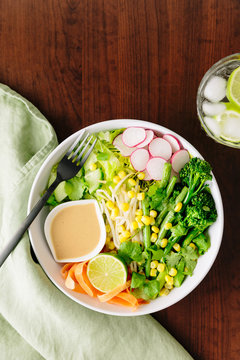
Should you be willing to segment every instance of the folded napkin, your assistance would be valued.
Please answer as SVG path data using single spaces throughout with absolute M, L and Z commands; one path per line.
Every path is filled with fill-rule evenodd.
M 176 340 L 156 321 L 151 316 L 129 317 L 118 317 L 101 314 L 85 308 L 70 299 L 62 293 L 53 285 L 39 265 L 32 260 L 28 235 L 26 233 L 21 241 L 0 269 L 0 360 L 36 360 L 40 359 L 67 360 L 97 360 L 120 359 L 129 360 L 138 359 L 187 360 L 192 358 Z M 26 216 L 28 197 L 32 183 L 40 166 L 47 156 L 57 145 L 57 139 L 54 130 L 41 113 L 28 101 L 4 85 L 0 85 L 0 167 L 1 171 L 0 182 L 0 251 L 11 237 Z

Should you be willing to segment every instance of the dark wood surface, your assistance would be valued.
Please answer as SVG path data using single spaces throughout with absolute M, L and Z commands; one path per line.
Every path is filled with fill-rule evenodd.
M 238 360 L 240 356 L 240 321 L 239 300 L 240 270 L 239 211 L 240 205 L 239 186 L 240 182 L 239 169 L 240 151 L 222 146 L 207 137 L 201 128 L 196 113 L 196 94 L 199 83 L 206 70 L 216 61 L 229 54 L 239 52 L 240 40 L 240 0 L 52 0 L 0 0 L 0 82 L 7 84 L 34 103 L 53 125 L 60 141 L 83 126 L 108 119 L 125 118 L 143 119 L 163 125 L 177 132 L 193 144 L 212 165 L 223 197 L 225 216 L 225 227 L 222 245 L 216 261 L 205 279 L 192 293 L 177 304 L 153 316 L 186 348 L 196 360 Z

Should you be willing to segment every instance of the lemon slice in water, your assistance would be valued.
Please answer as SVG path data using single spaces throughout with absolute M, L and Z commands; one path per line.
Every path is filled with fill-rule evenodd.
M 90 260 L 88 264 L 87 271 L 87 275 L 91 283 L 94 287 L 100 291 L 105 293 L 113 290 L 117 287 L 126 283 L 127 279 L 127 268 L 124 262 L 118 257 L 114 255 L 108 254 L 100 254 Z
M 230 102 L 231 102 L 239 107 L 240 107 L 240 67 L 238 67 L 232 72 L 228 80 L 227 85 L 227 96 Z
M 225 140 L 236 143 L 240 141 L 240 113 L 232 110 L 228 110 L 215 117 L 220 127 L 220 137 L 224 139 Z

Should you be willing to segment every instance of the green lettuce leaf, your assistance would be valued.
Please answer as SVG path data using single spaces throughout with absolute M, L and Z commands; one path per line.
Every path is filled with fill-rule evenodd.
M 137 288 L 142 287 L 145 282 L 146 278 L 145 275 L 134 272 L 132 273 L 131 284 L 131 288 Z

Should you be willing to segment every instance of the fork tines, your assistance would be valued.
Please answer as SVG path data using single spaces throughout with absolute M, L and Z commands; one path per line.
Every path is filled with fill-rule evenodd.
M 82 166 L 85 162 L 92 151 L 94 147 L 97 140 L 96 138 L 89 148 L 90 143 L 94 136 L 90 136 L 87 132 L 86 135 L 84 130 L 82 130 L 80 134 L 76 140 L 70 148 L 66 154 L 67 157 L 72 160 L 76 164 L 81 160 L 80 166 Z M 82 160 L 81 159 L 84 154 L 84 156 Z M 84 138 L 84 133 L 85 135 L 86 136 Z

